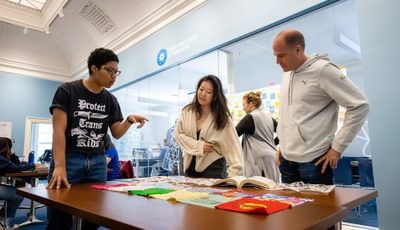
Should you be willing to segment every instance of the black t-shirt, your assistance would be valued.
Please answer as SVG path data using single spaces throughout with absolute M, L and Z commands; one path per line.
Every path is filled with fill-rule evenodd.
M 98 94 L 93 93 L 84 87 L 82 80 L 75 81 L 62 84 L 57 90 L 53 99 L 52 105 L 50 107 L 50 113 L 52 114 L 54 108 L 58 108 L 67 113 L 66 142 L 66 152 L 91 153 L 104 153 L 105 151 L 103 139 L 107 133 L 108 128 L 114 123 L 123 120 L 123 116 L 120 109 L 117 99 L 111 93 L 104 89 Z
M 244 117 L 243 117 L 237 125 L 236 128 L 236 130 L 238 134 L 238 136 L 242 136 L 240 135 L 245 134 L 253 135 L 255 131 L 255 127 L 254 120 L 251 114 L 248 114 Z

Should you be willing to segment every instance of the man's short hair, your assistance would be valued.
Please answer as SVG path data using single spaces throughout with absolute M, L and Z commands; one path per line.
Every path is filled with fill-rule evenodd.
M 285 42 L 287 45 L 292 46 L 300 45 L 303 49 L 304 51 L 305 47 L 305 41 L 304 37 L 302 33 L 296 30 L 292 30 L 285 32 L 284 36 Z
M 101 68 L 101 66 L 111 61 L 117 61 L 115 62 L 119 63 L 119 61 L 118 57 L 112 50 L 104 48 L 98 48 L 91 52 L 87 62 L 88 66 L 89 74 L 91 75 L 92 73 L 91 66 L 94 65 L 98 68 Z

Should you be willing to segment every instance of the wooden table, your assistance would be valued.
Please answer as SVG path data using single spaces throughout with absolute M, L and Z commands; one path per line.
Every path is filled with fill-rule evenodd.
M 331 193 L 325 195 L 316 193 L 305 192 L 301 193 L 287 190 L 283 191 L 279 190 L 252 190 L 253 192 L 258 193 L 265 193 L 265 191 L 275 194 L 288 196 L 292 196 L 304 198 L 310 198 L 314 199 L 313 205 L 314 204 L 327 206 L 331 206 L 344 207 L 350 209 L 356 208 L 358 206 L 376 198 L 377 196 L 377 191 L 373 189 L 351 188 L 336 187 Z
M 36 187 L 40 178 L 44 178 L 48 176 L 48 170 L 40 170 L 36 171 L 35 170 L 31 171 L 25 171 L 13 173 L 6 173 L 3 175 L 11 179 L 11 184 L 15 185 L 15 181 L 17 178 L 21 178 L 29 181 L 32 187 Z M 27 220 L 21 224 L 17 224 L 17 227 L 22 228 L 20 227 L 26 226 L 32 224 L 37 224 L 44 223 L 46 222 L 41 220 L 36 217 L 36 207 L 33 199 L 31 199 L 31 203 L 29 207 L 30 211 L 30 213 Z
M 168 202 L 163 200 L 154 199 L 114 192 L 94 189 L 90 187 L 90 184 L 81 184 L 79 185 L 73 185 L 71 189 L 64 188 L 59 190 L 42 188 L 18 188 L 17 192 L 18 194 L 52 207 L 112 229 L 130 229 L 134 228 L 151 229 L 254 229 L 325 229 L 336 224 L 345 218 L 348 211 L 348 209 L 339 205 L 322 205 L 313 202 L 305 204 L 267 216 L 266 215 L 248 214 L 239 213 L 201 207 L 185 204 Z M 338 192 L 334 197 L 331 196 L 334 200 L 346 194 Z M 316 200 L 320 200 L 317 196 Z

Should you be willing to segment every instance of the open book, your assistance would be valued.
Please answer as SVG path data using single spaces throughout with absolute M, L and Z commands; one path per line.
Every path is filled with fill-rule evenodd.
M 277 183 L 270 179 L 263 177 L 259 176 L 255 176 L 248 178 L 241 176 L 237 176 L 229 178 L 221 179 L 216 180 L 211 186 L 236 186 L 237 188 L 241 188 L 249 186 L 258 187 L 263 189 L 272 190 L 290 190 L 298 192 L 312 192 L 316 193 L 327 194 L 334 190 L 335 185 L 314 184 L 309 184 L 301 182 L 296 182 L 288 184 L 284 183 Z
M 219 179 L 214 182 L 212 186 L 235 186 L 238 188 L 240 188 L 248 186 L 253 186 L 262 188 L 267 189 L 276 189 L 279 187 L 278 183 L 277 183 L 270 179 L 263 177 L 259 176 L 255 176 L 248 178 L 247 178 L 243 176 L 237 176 L 223 179 Z

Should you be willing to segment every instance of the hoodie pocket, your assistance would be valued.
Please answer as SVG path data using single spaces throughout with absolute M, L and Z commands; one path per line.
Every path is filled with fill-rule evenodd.
M 304 142 L 306 142 L 306 140 L 302 134 L 302 133 L 299 126 L 295 126 L 297 133 L 298 137 Z
M 306 145 L 305 146 L 306 141 L 302 134 L 301 133 L 299 127 L 295 125 L 290 125 L 292 126 L 287 126 L 286 131 L 285 129 L 284 134 L 286 138 L 283 138 L 287 141 L 281 142 L 283 149 L 287 153 L 303 152 L 304 149 Z

